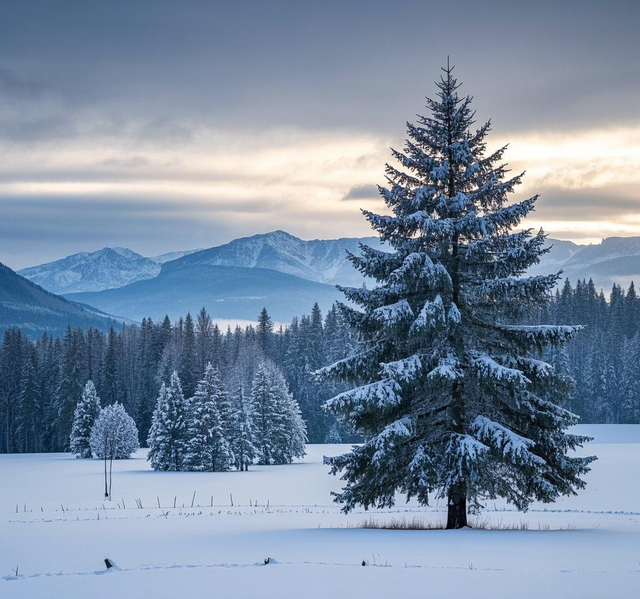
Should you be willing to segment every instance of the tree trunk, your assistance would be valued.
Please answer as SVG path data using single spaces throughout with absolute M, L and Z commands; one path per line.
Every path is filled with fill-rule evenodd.
M 109 468 L 109 487 L 108 491 L 109 495 L 109 500 L 111 500 L 112 496 L 112 490 L 111 492 L 112 486 L 112 469 L 113 459 L 113 454 L 111 454 Z
M 467 507 L 466 494 L 463 487 L 459 486 L 451 489 L 448 498 L 448 515 L 446 529 L 459 529 L 467 526 Z

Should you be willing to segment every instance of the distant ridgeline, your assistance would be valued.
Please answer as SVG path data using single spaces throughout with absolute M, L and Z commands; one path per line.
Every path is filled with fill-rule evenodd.
M 34 342 L 18 329 L 5 330 L 0 349 L 0 452 L 68 451 L 74 411 L 87 381 L 92 379 L 104 407 L 119 401 L 136 421 L 141 444 L 145 445 L 161 384 L 168 383 L 174 369 L 178 372 L 185 397 L 191 397 L 209 362 L 218 369 L 229 392 L 236 392 L 240 385 L 249 393 L 256 369 L 266 358 L 282 371 L 294 398 L 300 406 L 310 442 L 334 442 L 353 440 L 322 407 L 322 403 L 343 389 L 334 383 L 317 383 L 311 372 L 346 356 L 354 344 L 337 308 L 333 306 L 324 318 L 316 304 L 310 315 L 294 319 L 289 327 L 275 329 L 265 309 L 261 313 L 257 325 L 220 331 L 203 308 L 194 320 L 190 315 L 173 323 L 167 318 L 157 322 L 145 318 L 140 326 L 123 326 L 105 333 L 95 328 L 68 328 L 62 340 L 46 335 Z
M 112 317 L 98 310 L 53 294 L 16 273 L 0 262 L 0 334 L 6 329 L 18 327 L 30 338 L 40 337 L 43 332 L 56 336 L 63 336 L 67 326 L 88 328 L 93 327 L 107 332 L 111 326 L 120 326 L 123 319 Z
M 161 321 L 143 320 L 141 326 L 127 326 L 105 333 L 97 329 L 68 329 L 62 340 L 46 335 L 33 343 L 18 329 L 6 330 L 0 348 L 0 452 L 67 451 L 74 409 L 87 380 L 93 380 L 104 406 L 119 401 L 134 418 L 144 445 L 147 437 L 158 392 L 163 381 L 167 383 L 174 368 L 179 374 L 186 395 L 192 394 L 209 361 L 218 368 L 229 391 L 241 384 L 248 390 L 258 364 L 266 358 L 282 370 L 306 423 L 310 442 L 334 442 L 354 440 L 321 405 L 343 389 L 335 383 L 317 382 L 311 372 L 340 359 L 357 349 L 355 341 L 335 304 L 324 317 L 316 304 L 310 315 L 294 318 L 289 327 L 275 329 L 265 309 L 260 315 L 258 325 L 221 331 L 204 310 L 194 319 L 190 316 L 172 323 L 168 317 Z M 547 305 L 530 319 L 537 324 L 583 324 L 585 328 L 566 348 L 551 351 L 542 358 L 551 362 L 573 388 L 567 408 L 581 416 L 584 422 L 613 423 L 640 423 L 640 300 L 632 283 L 627 292 L 615 284 L 608 299 L 592 282 L 579 281 L 573 288 L 567 280 Z

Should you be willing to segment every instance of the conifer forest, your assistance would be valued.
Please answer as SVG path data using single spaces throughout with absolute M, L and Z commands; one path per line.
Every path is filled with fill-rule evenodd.
M 139 327 L 129 326 L 105 334 L 94 328 L 69 330 L 62 339 L 44 337 L 32 342 L 19 330 L 5 331 L 0 349 L 0 378 L 1 450 L 5 452 L 68 451 L 74 410 L 87 380 L 93 380 L 103 405 L 120 402 L 135 419 L 141 442 L 145 447 L 161 383 L 168 383 L 174 369 L 179 375 L 185 397 L 193 395 L 208 363 L 216 366 L 229 393 L 249 392 L 258 365 L 268 360 L 282 372 L 294 399 L 298 401 L 310 443 L 356 440 L 353 431 L 345 430 L 322 405 L 342 387 L 337 382 L 318 380 L 312 372 L 348 356 L 355 344 L 354 336 L 336 305 L 324 316 L 317 307 L 286 326 L 274 327 L 265 309 L 259 316 L 257 324 L 221 331 L 203 310 L 194 318 L 189 315 L 173 324 L 168 318 L 158 323 L 146 318 Z M 584 326 L 576 338 L 563 348 L 549 351 L 547 357 L 570 384 L 568 406 L 586 423 L 640 423 L 640 300 L 632 283 L 626 290 L 615 284 L 607 294 L 589 281 L 577 281 L 573 286 L 567 279 L 544 307 L 528 317 L 537 324 L 568 324 Z

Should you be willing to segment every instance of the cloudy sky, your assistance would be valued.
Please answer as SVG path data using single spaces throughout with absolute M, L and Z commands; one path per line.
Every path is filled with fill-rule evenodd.
M 637 1 L 513 2 L 351 1 L 121 2 L 23 1 L 2 3 L 0 22 L 0 261 L 17 268 L 111 245 L 127 246 L 146 255 L 223 243 L 235 237 L 281 228 L 304 238 L 367 235 L 369 230 L 358 209 L 382 207 L 373 190 L 381 182 L 390 146 L 401 146 L 405 122 L 424 110 L 424 96 L 433 94 L 433 83 L 449 54 L 465 91 L 475 97 L 478 120 L 493 119 L 492 145 L 511 142 L 507 158 L 513 168 L 528 170 L 521 194 L 543 194 L 530 225 L 542 225 L 553 236 L 582 242 L 597 241 L 603 236 L 640 234 L 640 5 Z

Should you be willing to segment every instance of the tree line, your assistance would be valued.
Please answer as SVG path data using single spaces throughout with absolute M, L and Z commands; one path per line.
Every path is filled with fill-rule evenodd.
M 312 372 L 347 356 L 357 344 L 354 334 L 335 305 L 324 318 L 316 303 L 310 314 L 294 319 L 289 326 L 276 328 L 265 309 L 260 313 L 257 324 L 222 331 L 203 308 L 195 319 L 188 315 L 173 322 L 167 317 L 157 322 L 144 318 L 140 326 L 128 326 L 105 333 L 93 328 L 86 330 L 68 328 L 62 340 L 46 335 L 32 342 L 18 329 L 6 330 L 0 348 L 0 452 L 68 451 L 74 411 L 87 381 L 92 379 L 104 406 L 119 402 L 135 420 L 141 445 L 146 445 L 161 384 L 169 384 L 172 371 L 177 371 L 185 397 L 193 396 L 209 362 L 218 370 L 227 393 L 237 394 L 239 388 L 248 395 L 258 366 L 266 359 L 280 369 L 306 424 L 309 443 L 350 441 L 356 438 L 322 408 L 324 402 L 345 388 L 341 383 L 316 379 Z M 537 324 L 579 324 L 585 328 L 565 347 L 547 350 L 545 356 L 572 385 L 567 407 L 581 417 L 583 422 L 640 423 L 640 299 L 632 282 L 626 291 L 614 283 L 609 298 L 590 281 L 578 281 L 574 286 L 567 280 L 530 320 Z
M 218 371 L 225 391 L 235 398 L 240 391 L 250 397 L 255 376 L 261 365 L 267 363 L 281 372 L 287 387 L 300 408 L 310 442 L 336 442 L 353 439 L 321 405 L 343 388 L 337 383 L 316 381 L 314 371 L 346 356 L 354 345 L 352 334 L 335 305 L 323 316 L 316 303 L 309 315 L 294 318 L 288 326 L 275 326 L 266 309 L 260 313 L 257 324 L 221 330 L 204 308 L 193 318 L 190 314 L 173 322 L 167 317 L 160 321 L 145 318 L 139 326 L 127 326 L 104 333 L 94 328 L 84 329 L 68 327 L 62 339 L 46 335 L 33 342 L 19 329 L 5 330 L 0 348 L 0 452 L 33 452 L 68 451 L 75 410 L 87 381 L 92 380 L 103 406 L 120 403 L 136 422 L 141 445 L 146 446 L 162 384 L 169 389 L 172 372 L 177 372 L 184 398 L 192 398 L 209 364 Z
M 593 281 L 580 280 L 574 286 L 566 279 L 564 285 L 556 291 L 551 301 L 538 310 L 535 319 L 539 324 L 557 324 L 582 325 L 583 329 L 567 346 L 549 350 L 546 356 L 557 372 L 569 380 L 571 387 L 567 407 L 588 423 L 640 423 L 640 301 L 633 281 L 625 292 L 619 284 L 613 284 L 610 295 L 606 297 L 603 290 L 597 291 Z

